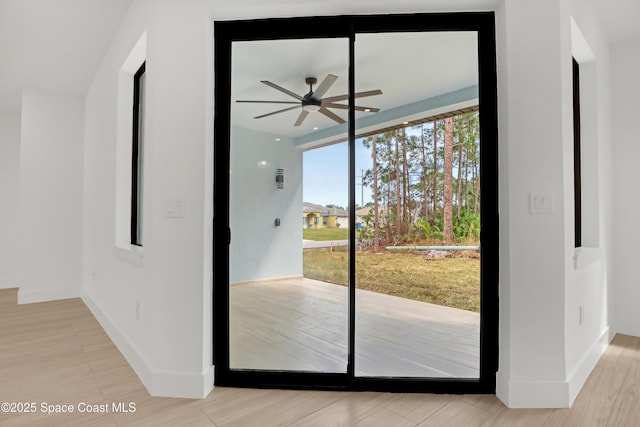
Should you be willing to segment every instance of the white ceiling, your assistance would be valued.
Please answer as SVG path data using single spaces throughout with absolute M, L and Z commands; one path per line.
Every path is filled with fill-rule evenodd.
M 81 95 L 85 94 L 106 51 L 132 0 L 0 0 L 0 109 L 20 111 L 22 88 L 32 88 Z
M 246 42 L 234 43 L 232 50 L 232 121 L 234 125 L 281 136 L 297 137 L 314 131 L 314 127 L 324 129 L 339 124 L 318 112 L 310 114 L 300 127 L 293 127 L 301 108 L 258 119 L 253 117 L 289 107 L 282 104 L 264 104 L 236 103 L 235 100 L 265 100 L 296 101 L 296 99 L 262 83 L 265 79 L 302 96 L 309 91 L 304 77 L 316 77 L 319 85 L 328 73 L 339 77 L 324 97 L 348 94 L 348 41 L 344 39 L 307 39 Z M 356 92 L 380 89 L 384 94 L 356 99 L 356 105 L 378 108 L 384 111 L 478 84 L 477 55 L 477 38 L 475 32 L 434 32 L 430 33 L 393 33 L 357 35 L 356 40 Z M 342 118 L 347 119 L 347 110 L 331 109 Z M 380 113 L 358 112 L 356 118 Z M 347 101 L 339 102 L 346 105 Z
M 85 93 L 105 52 L 132 0 L 0 0 L 0 109 L 20 111 L 22 88 L 34 88 L 81 95 Z M 640 36 L 640 0 L 580 0 L 593 3 L 606 35 L 614 43 L 631 37 Z M 284 80 L 274 73 L 271 77 L 262 72 L 259 79 L 268 78 L 299 93 L 306 92 L 300 72 L 317 74 L 320 79 L 337 66 L 325 59 L 315 58 L 317 62 L 305 61 L 316 66 L 297 70 L 290 63 L 279 67 Z M 372 106 L 384 106 L 390 90 L 386 90 L 385 97 L 371 97 Z M 347 82 L 342 71 L 335 85 L 337 92 L 340 81 Z M 373 87 L 381 86 L 378 81 L 362 82 L 362 86 L 369 82 Z

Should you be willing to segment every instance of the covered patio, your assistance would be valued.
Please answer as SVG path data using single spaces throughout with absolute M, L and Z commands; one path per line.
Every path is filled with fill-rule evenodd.
M 347 312 L 347 287 L 301 277 L 267 281 L 247 282 L 230 286 L 230 368 L 238 369 L 289 370 L 323 372 L 345 372 L 347 363 L 347 343 L 348 325 Z M 356 340 L 355 371 L 357 376 L 459 378 L 479 378 L 479 331 L 480 319 L 478 313 L 420 302 L 363 290 L 356 290 Z

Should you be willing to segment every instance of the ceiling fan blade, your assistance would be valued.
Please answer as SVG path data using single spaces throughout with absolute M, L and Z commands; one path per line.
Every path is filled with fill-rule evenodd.
M 278 85 L 268 81 L 264 80 L 260 82 L 291 96 L 301 101 L 303 100 L 303 97 Z
M 315 92 L 313 94 L 314 98 L 319 99 L 328 91 L 330 87 L 334 84 L 338 77 L 334 75 L 330 74 L 328 74 L 318 87 L 317 87 Z
M 301 108 L 299 104 L 295 106 L 283 109 L 269 113 L 254 117 L 254 119 L 259 119 L 265 117 L 266 117 L 284 112 L 296 109 Z
M 346 123 L 345 122 L 345 120 L 344 120 L 340 117 L 331 111 L 324 107 L 323 107 L 318 111 L 327 117 L 335 121 L 340 124 Z
M 298 117 L 294 125 L 296 127 L 301 125 L 304 120 L 305 120 L 309 113 L 308 111 L 304 110 L 303 110 Z
M 380 110 L 381 109 L 371 107 L 355 106 L 354 109 L 358 111 L 373 112 L 379 112 Z M 332 103 L 328 103 L 324 107 L 331 108 L 335 108 L 347 110 L 348 109 L 348 105 Z
M 337 101 L 342 101 L 348 99 L 349 95 L 345 94 L 346 95 L 342 95 L 331 97 L 325 98 L 321 100 L 323 105 L 328 102 L 329 103 Z M 373 91 L 368 91 L 356 93 L 354 95 L 355 98 L 365 97 L 370 96 L 379 95 L 383 94 L 381 90 L 371 90 Z
M 237 103 L 268 103 L 287 104 L 300 104 L 300 102 L 294 101 L 274 101 L 254 100 L 236 100 Z

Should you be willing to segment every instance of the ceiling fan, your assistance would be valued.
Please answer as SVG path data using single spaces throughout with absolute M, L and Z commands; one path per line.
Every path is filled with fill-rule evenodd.
M 288 95 L 296 99 L 298 101 L 274 101 L 252 100 L 237 100 L 238 103 L 262 103 L 285 104 L 295 104 L 294 106 L 272 112 L 254 117 L 258 119 L 300 108 L 302 109 L 294 125 L 296 127 L 301 125 L 308 115 L 312 112 L 319 112 L 329 118 L 340 124 L 345 123 L 343 119 L 328 108 L 345 109 L 349 108 L 347 104 L 340 104 L 336 102 L 347 100 L 349 96 L 348 94 L 323 98 L 323 96 L 335 82 L 338 77 L 332 74 L 328 74 L 314 92 L 313 87 L 317 82 L 317 78 L 313 77 L 309 77 L 305 78 L 305 83 L 309 85 L 309 91 L 306 95 L 301 96 L 276 84 L 266 80 L 260 82 Z M 381 90 L 372 90 L 370 91 L 355 93 L 353 97 L 358 98 L 383 94 Z M 367 112 L 376 112 L 380 111 L 378 108 L 355 106 L 355 110 Z

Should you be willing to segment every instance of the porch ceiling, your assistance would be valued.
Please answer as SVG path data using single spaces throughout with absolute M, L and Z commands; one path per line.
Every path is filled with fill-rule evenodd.
M 356 92 L 380 89 L 384 94 L 356 99 L 356 104 L 381 109 L 378 113 L 356 112 L 356 123 L 359 134 L 400 125 L 405 121 L 418 121 L 428 117 L 477 105 L 477 37 L 475 32 L 426 32 L 422 33 L 395 33 L 358 35 L 356 39 Z M 258 119 L 253 117 L 289 107 L 291 105 L 275 104 L 236 103 L 235 100 L 262 100 L 295 101 L 295 99 L 260 82 L 267 80 L 301 95 L 310 91 L 304 81 L 305 77 L 316 77 L 319 85 L 328 73 L 339 77 L 325 96 L 341 95 L 348 93 L 348 43 L 346 39 L 308 39 L 300 40 L 255 41 L 234 43 L 232 53 L 232 125 L 251 129 L 281 137 L 292 138 L 302 149 L 344 140 L 347 124 L 341 125 L 319 113 L 311 113 L 300 127 L 293 126 L 301 110 L 297 109 Z M 347 110 L 332 110 L 343 119 L 347 119 Z

